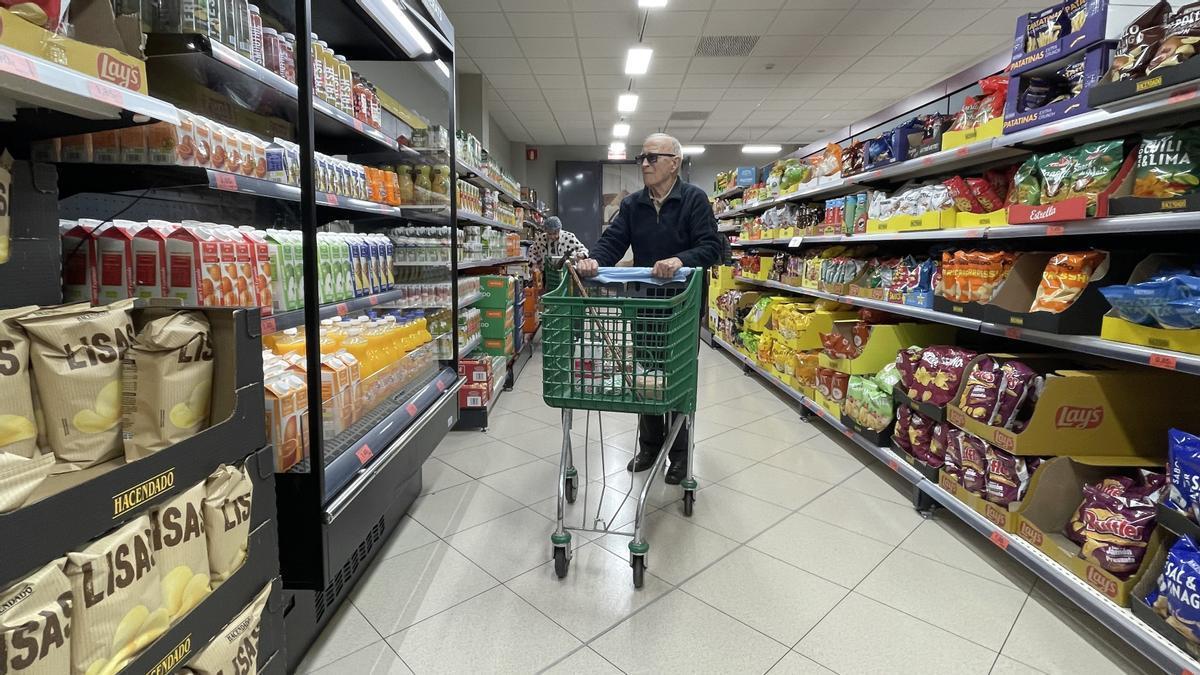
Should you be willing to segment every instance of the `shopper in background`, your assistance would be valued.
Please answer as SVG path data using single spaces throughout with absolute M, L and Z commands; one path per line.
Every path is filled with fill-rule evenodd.
M 550 216 L 544 220 L 529 249 L 528 255 L 533 266 L 540 269 L 544 261 L 548 260 L 556 266 L 564 255 L 568 255 L 571 260 L 586 258 L 589 254 L 588 250 L 572 232 L 563 231 L 561 220 L 555 216 Z
M 718 264 L 727 245 L 718 232 L 717 222 L 705 191 L 678 178 L 683 156 L 679 140 L 665 134 L 653 134 L 646 139 L 636 160 L 642 172 L 645 188 L 623 199 L 618 212 L 598 241 L 592 257 L 578 262 L 577 269 L 582 276 L 594 276 L 600 266 L 614 266 L 632 248 L 635 267 L 652 267 L 653 276 L 669 279 L 682 267 L 703 268 Z M 628 470 L 638 472 L 648 470 L 653 464 L 673 417 L 674 413 L 667 416 L 642 414 L 639 421 L 639 452 L 629 463 Z M 670 466 L 665 477 L 667 484 L 679 484 L 686 476 L 688 429 L 684 426 L 669 451 Z

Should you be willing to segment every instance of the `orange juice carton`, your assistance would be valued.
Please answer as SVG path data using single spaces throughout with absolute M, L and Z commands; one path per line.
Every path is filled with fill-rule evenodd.
M 167 241 L 168 259 L 169 297 L 180 299 L 184 304 L 214 307 L 221 305 L 220 294 L 222 276 L 219 243 L 207 230 L 194 221 L 187 221 L 170 234 Z
M 170 288 L 168 270 L 167 239 L 178 226 L 170 222 L 159 220 L 150 220 L 135 233 L 132 244 L 133 249 L 134 287 L 135 297 L 140 299 L 163 298 L 169 297 Z

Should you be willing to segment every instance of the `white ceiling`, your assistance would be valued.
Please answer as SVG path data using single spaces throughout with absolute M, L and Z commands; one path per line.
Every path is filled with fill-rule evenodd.
M 595 145 L 610 142 L 612 125 L 622 119 L 632 125 L 631 140 L 665 129 L 685 142 L 749 142 L 804 143 L 870 114 L 1011 44 L 1017 14 L 1046 6 L 1048 0 L 670 0 L 664 9 L 638 10 L 636 0 L 440 0 L 455 26 L 460 72 L 481 72 L 489 83 L 488 110 L 511 140 L 543 144 Z M 708 35 L 751 35 L 760 37 L 749 57 L 693 57 L 699 37 Z M 647 75 L 623 75 L 625 51 L 640 40 L 655 51 Z M 628 90 L 641 95 L 637 112 L 621 115 L 616 110 L 617 95 Z M 674 111 L 709 111 L 707 121 L 667 122 Z

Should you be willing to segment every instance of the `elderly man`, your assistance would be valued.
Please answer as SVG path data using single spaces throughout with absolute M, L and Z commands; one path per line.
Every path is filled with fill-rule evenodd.
M 666 134 L 653 134 L 644 141 L 641 154 L 635 157 L 643 176 L 645 188 L 623 199 L 617 214 L 599 239 L 591 258 L 579 262 L 576 269 L 584 276 L 595 275 L 601 266 L 613 266 L 632 247 L 635 266 L 652 268 L 653 276 L 670 279 L 682 267 L 709 267 L 719 262 L 726 245 L 717 230 L 717 223 L 706 194 L 701 188 L 680 180 L 679 173 L 682 162 L 682 151 L 678 140 Z M 629 463 L 628 470 L 638 472 L 651 468 L 664 441 L 670 420 L 658 415 L 642 415 L 639 421 L 639 452 Z M 687 475 L 687 427 L 681 429 L 669 453 L 670 466 L 665 477 L 667 484 L 679 484 Z
M 529 258 L 535 267 L 540 268 L 546 259 L 557 265 L 564 254 L 568 255 L 571 260 L 586 258 L 589 254 L 588 250 L 572 232 L 563 231 L 561 220 L 555 216 L 550 216 L 544 220 L 529 249 Z

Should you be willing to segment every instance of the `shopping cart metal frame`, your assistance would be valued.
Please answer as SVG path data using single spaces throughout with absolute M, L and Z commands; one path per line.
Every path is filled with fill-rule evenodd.
M 551 539 L 556 576 L 565 578 L 573 555 L 571 531 L 632 536 L 629 548 L 634 587 L 642 588 L 649 546 L 644 534 L 645 504 L 667 454 L 686 423 L 687 433 L 687 476 L 681 483 L 684 515 L 691 517 L 698 485 L 693 473 L 694 433 L 699 327 L 700 270 L 692 270 L 686 282 L 661 286 L 657 297 L 601 297 L 594 299 L 595 307 L 579 300 L 593 300 L 572 266 L 558 288 L 546 296 L 543 321 L 544 371 L 558 364 L 549 381 L 544 377 L 544 398 L 549 405 L 561 408 L 563 434 L 558 485 L 556 527 Z M 600 496 L 590 528 L 587 524 L 587 481 L 584 485 L 583 521 L 579 527 L 565 525 L 566 504 L 576 502 L 580 473 L 575 466 L 572 440 L 573 410 L 587 410 L 584 446 L 585 473 L 589 462 L 590 412 L 597 412 L 601 467 L 606 464 L 602 411 L 642 414 L 670 414 L 674 417 L 638 496 L 632 531 L 615 530 L 601 516 L 608 484 L 602 467 Z M 563 356 L 563 349 L 574 350 L 576 337 L 595 331 L 602 339 L 603 358 L 621 361 L 620 382 L 616 392 L 597 393 L 592 386 L 577 387 L 575 379 L 581 375 L 574 351 Z M 618 332 L 623 344 L 614 345 L 605 323 L 644 329 L 640 351 L 660 354 L 649 361 L 663 366 L 663 374 L 648 381 L 629 366 L 630 331 Z M 632 495 L 636 483 L 631 476 L 629 487 L 612 516 L 618 516 Z M 662 337 L 664 343 L 646 347 L 646 339 Z M 571 307 L 555 315 L 556 305 L 565 305 L 571 299 Z M 571 364 L 565 371 L 566 381 L 562 381 L 564 362 Z M 623 299 L 632 307 L 619 307 Z M 547 345 L 553 354 L 545 356 Z

